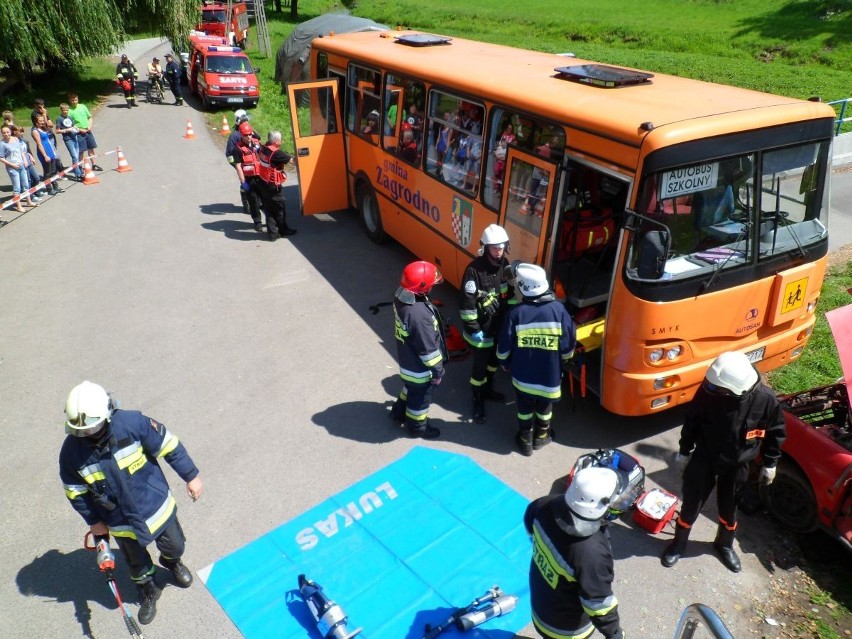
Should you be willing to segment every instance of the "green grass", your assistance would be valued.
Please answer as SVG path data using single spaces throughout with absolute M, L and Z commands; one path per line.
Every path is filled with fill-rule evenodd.
M 83 60 L 70 71 L 43 72 L 34 77 L 30 88 L 4 94 L 0 98 L 0 110 L 11 110 L 15 116 L 15 123 L 28 129 L 31 124 L 30 116 L 35 98 L 44 98 L 50 117 L 55 118 L 59 113 L 58 104 L 68 101 L 67 93 L 74 90 L 78 95 L 81 103 L 85 104 L 91 108 L 106 94 L 117 89 L 111 79 L 114 75 L 115 63 L 101 58 L 90 58 Z
M 852 286 L 852 261 L 847 264 L 830 269 L 826 276 L 818 306 L 818 315 L 813 334 L 803 353 L 798 360 L 771 373 L 769 379 L 772 386 L 778 393 L 790 393 L 834 383 L 842 374 L 834 340 L 824 314 L 829 310 L 852 303 L 852 298 L 848 291 Z

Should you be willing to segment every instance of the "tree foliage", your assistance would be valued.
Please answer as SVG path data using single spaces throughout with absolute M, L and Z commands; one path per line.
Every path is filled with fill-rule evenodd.
M 26 73 L 38 66 L 53 68 L 66 66 L 83 57 L 110 54 L 125 40 L 128 30 L 143 29 L 168 38 L 173 42 L 181 42 L 194 25 L 199 15 L 199 0 L 65 0 L 47 3 L 42 0 L 0 0 L 0 67 L 4 62 L 11 70 Z

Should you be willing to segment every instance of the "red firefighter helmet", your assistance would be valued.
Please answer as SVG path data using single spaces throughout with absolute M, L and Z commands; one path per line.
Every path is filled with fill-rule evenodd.
M 251 135 L 253 131 L 250 122 L 242 122 L 239 127 L 239 131 L 241 135 Z
M 442 282 L 443 278 L 435 265 L 429 262 L 423 261 L 417 261 L 409 264 L 403 271 L 401 281 L 401 286 L 405 289 L 416 294 L 428 294 L 434 285 Z

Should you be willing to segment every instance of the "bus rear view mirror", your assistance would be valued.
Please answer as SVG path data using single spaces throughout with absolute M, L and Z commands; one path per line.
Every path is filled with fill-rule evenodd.
M 670 238 L 667 230 L 652 229 L 645 232 L 642 237 L 639 252 L 637 268 L 637 276 L 642 279 L 659 279 L 663 276 L 667 257 L 669 250 Z

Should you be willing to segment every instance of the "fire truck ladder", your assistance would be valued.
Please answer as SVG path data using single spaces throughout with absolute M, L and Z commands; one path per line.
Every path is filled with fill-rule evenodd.
M 255 1 L 255 20 L 258 43 L 258 50 L 260 54 L 266 57 L 271 57 L 272 53 L 267 20 L 265 13 L 265 2 L 261 1 Z

